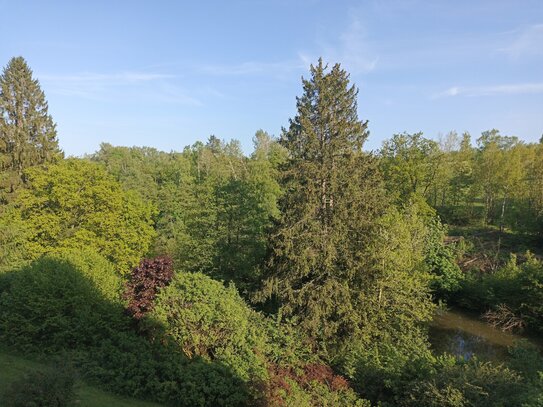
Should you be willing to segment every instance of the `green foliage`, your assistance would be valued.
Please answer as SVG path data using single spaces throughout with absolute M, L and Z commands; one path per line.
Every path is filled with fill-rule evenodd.
M 175 162 L 177 161 L 173 154 L 163 153 L 153 148 L 145 147 L 129 147 L 113 146 L 108 143 L 102 143 L 99 150 L 91 157 L 92 160 L 103 164 L 106 168 L 107 172 L 120 182 L 125 190 L 132 190 L 147 201 L 156 201 L 158 196 L 158 186 L 170 172 L 170 168 L 174 167 L 169 161 Z M 158 171 L 157 167 L 163 167 L 162 171 Z
M 122 280 L 116 272 L 114 265 L 102 256 L 90 249 L 79 249 L 61 248 L 52 251 L 49 255 L 45 256 L 46 259 L 51 259 L 55 261 L 64 262 L 77 270 L 77 272 L 87 279 L 96 287 L 99 292 L 101 297 L 113 304 L 121 304 Z M 43 258 L 35 263 L 40 264 Z M 39 265 L 35 265 L 36 269 L 39 269 Z
M 18 185 L 25 180 L 24 171 L 32 166 L 54 161 L 62 157 L 56 137 L 56 127 L 51 117 L 48 113 L 48 106 L 38 81 L 32 77 L 32 72 L 23 57 L 14 57 L 9 62 L 0 76 L 0 202 L 7 200 L 9 194 L 14 192 Z
M 203 406 L 245 406 L 250 404 L 251 396 L 245 382 L 234 374 L 228 367 L 218 363 L 210 363 L 200 358 L 187 359 L 177 348 L 156 342 L 152 343 L 130 331 L 116 331 L 87 350 L 78 353 L 77 360 L 87 379 L 113 392 L 139 398 L 149 398 L 168 405 L 182 407 Z
M 401 340 L 419 332 L 421 326 L 431 320 L 435 306 L 431 302 L 429 283 L 430 279 L 424 263 L 428 230 L 417 206 L 414 204 L 402 211 L 392 208 L 376 222 L 377 230 L 374 240 L 366 249 L 366 257 L 368 264 L 364 282 L 359 293 L 360 309 L 364 324 L 358 337 L 365 341 L 383 340 L 384 342 Z
M 506 407 L 521 406 L 530 401 L 531 392 L 518 373 L 503 366 L 480 362 L 474 358 L 464 362 L 460 361 L 452 363 L 452 360 L 441 360 L 447 362 L 437 367 L 436 373 L 412 384 L 411 390 L 401 405 L 417 407 L 439 407 L 443 406 L 460 407 L 466 406 L 489 407 L 501 406 Z
M 111 264 L 97 254 L 90 252 L 64 251 L 57 254 L 50 254 L 17 271 L 9 273 L 8 284 L 0 296 L 0 337 L 3 342 L 24 350 L 54 352 L 66 349 L 75 349 L 89 344 L 97 340 L 97 336 L 106 337 L 112 330 L 117 329 L 122 310 L 119 299 L 120 280 Z M 107 298 L 111 303 L 104 302 Z
M 515 342 L 515 345 L 509 349 L 510 353 L 510 357 L 508 361 L 508 367 L 518 372 L 530 383 L 534 384 L 534 391 L 536 388 L 543 393 L 543 379 L 542 375 L 543 369 L 543 356 L 537 347 L 525 340 Z
M 19 379 L 13 382 L 0 398 L 3 407 L 67 407 L 76 405 L 76 396 L 74 388 L 75 382 L 75 377 L 73 369 L 67 365 L 58 363 L 44 370 L 39 370 L 28 373 Z
M 433 364 L 435 360 L 431 353 L 425 336 L 422 332 L 415 330 L 395 338 L 388 336 L 353 342 L 343 353 L 340 361 L 341 369 L 352 382 L 355 390 L 364 397 L 376 403 L 381 401 L 385 405 L 394 405 L 402 399 L 407 391 L 411 388 L 413 381 L 425 378 L 433 371 Z
M 513 313 L 508 320 L 501 319 L 496 321 L 498 326 L 507 326 L 511 318 L 518 318 L 519 322 L 516 326 L 526 325 L 531 329 L 537 331 L 543 331 L 543 264 L 528 253 L 526 262 L 519 265 L 514 254 L 508 263 L 494 273 L 486 274 L 471 273 L 458 294 L 456 300 L 466 307 L 482 311 L 497 310 L 504 305 Z
M 196 144 L 189 150 L 185 150 L 185 155 L 189 156 L 191 164 L 190 170 L 195 183 L 187 189 L 191 197 L 190 204 L 184 209 L 182 224 L 183 234 L 176 237 L 177 267 L 185 271 L 199 271 L 225 281 L 234 281 L 244 295 L 253 291 L 260 278 L 259 269 L 266 253 L 267 232 L 274 217 L 278 216 L 276 200 L 280 192 L 276 179 L 275 165 L 280 159 L 280 152 L 275 141 L 264 132 L 258 132 L 254 155 L 249 159 L 244 158 L 238 142 L 225 143 L 212 136 L 206 145 Z
M 384 142 L 380 152 L 381 160 L 381 167 L 385 176 L 388 189 L 394 194 L 398 194 L 398 198 L 404 202 L 413 194 L 420 194 L 425 197 L 428 197 L 435 179 L 438 167 L 440 163 L 440 153 L 437 142 L 423 137 L 421 133 L 412 134 L 404 133 L 402 134 L 395 134 L 391 139 Z
M 438 298 L 443 299 L 449 299 L 460 289 L 465 276 L 457 264 L 455 254 L 452 249 L 444 244 L 444 241 L 447 229 L 440 221 L 438 217 L 433 212 L 433 216 L 426 217 L 425 222 L 428 233 L 426 241 L 425 262 L 431 275 L 431 287 Z
M 177 273 L 170 285 L 162 290 L 156 298 L 154 310 L 149 313 L 151 320 L 146 322 L 153 324 L 157 321 L 164 327 L 166 336 L 178 345 L 188 357 L 200 356 L 207 360 L 219 361 L 231 367 L 242 379 L 253 380 L 264 379 L 266 372 L 264 360 L 259 353 L 264 351 L 265 339 L 253 322 L 258 316 L 241 300 L 234 286 L 224 287 L 221 283 L 199 273 Z
M 478 148 L 472 148 L 470 133 L 464 133 L 461 138 L 454 131 L 441 138 L 439 143 L 423 137 L 422 133 L 394 135 L 391 139 L 384 142 L 380 154 L 380 166 L 385 175 L 387 189 L 398 202 L 405 203 L 414 192 L 424 197 L 439 213 L 445 222 L 460 225 L 481 225 L 492 224 L 498 226 L 502 229 L 506 227 L 526 233 L 541 233 L 543 202 L 543 146 L 539 144 L 525 144 L 514 137 L 501 135 L 497 129 L 483 132 L 477 143 Z
M 466 361 L 449 355 L 434 357 L 423 343 L 411 342 L 408 347 L 400 347 L 381 341 L 359 347 L 354 360 L 358 363 L 351 365 L 351 375 L 355 387 L 362 395 L 383 406 L 411 406 L 415 407 L 462 406 L 537 406 L 537 400 L 541 396 L 542 386 L 537 369 L 541 367 L 541 358 L 536 351 L 515 347 L 515 363 L 507 366 L 481 362 L 474 358 Z M 533 359 L 527 363 L 527 358 Z
M 350 388 L 344 378 L 334 375 L 330 368 L 323 365 L 306 365 L 306 367 L 298 373 L 285 369 L 278 369 L 271 373 L 270 382 L 266 391 L 266 405 L 291 406 L 301 406 L 305 407 L 318 406 L 343 406 L 370 407 L 370 401 L 359 398 L 355 392 Z
M 79 253 L 73 250 L 44 256 L 21 270 L 5 274 L 7 285 L 0 296 L 0 339 L 2 343 L 24 352 L 55 354 L 68 352 L 81 372 L 88 380 L 117 393 L 165 402 L 180 406 L 245 406 L 250 396 L 246 384 L 227 366 L 217 363 L 211 363 L 197 357 L 190 360 L 177 348 L 159 342 L 153 343 L 131 330 L 131 320 L 123 314 L 123 305 L 119 298 L 120 278 L 108 261 L 93 253 Z
M 366 123 L 359 120 L 357 114 L 357 89 L 349 84 L 348 74 L 337 64 L 329 72 L 320 60 L 317 65 L 311 67 L 311 78 L 303 81 L 304 94 L 297 99 L 297 115 L 290 122 L 289 129 L 283 132 L 280 142 L 287 150 L 288 158 L 282 168 L 282 186 L 285 192 L 280 205 L 282 217 L 270 240 L 273 250 L 265 285 L 259 295 L 262 300 L 276 298 L 281 302 L 283 316 L 298 316 L 300 327 L 323 346 L 333 342 L 339 343 L 357 330 L 361 321 L 359 312 L 363 307 L 357 294 L 364 283 L 364 276 L 368 271 L 364 250 L 372 239 L 375 227 L 373 222 L 383 211 L 385 201 L 374 158 L 362 151 L 362 146 L 367 136 Z
M 73 248 L 91 248 L 97 251 L 113 262 L 121 272 L 127 271 L 131 266 L 135 265 L 147 250 L 154 233 L 151 223 L 152 207 L 141 200 L 136 194 L 122 191 L 121 187 L 97 164 L 78 159 L 67 159 L 43 169 L 39 168 L 28 170 L 27 175 L 30 187 L 20 192 L 15 203 L 20 207 L 22 219 L 32 233 L 29 241 L 29 251 L 36 256 L 58 247 Z
M 92 159 L 103 163 L 109 172 L 127 189 L 135 190 L 158 208 L 156 219 L 157 236 L 152 247 L 153 254 L 170 255 L 174 259 L 176 268 L 183 271 L 200 272 L 228 281 L 234 281 L 243 294 L 248 295 L 255 287 L 260 278 L 259 268 L 266 253 L 267 231 L 273 220 L 279 215 L 276 202 L 281 190 L 277 182 L 277 166 L 283 161 L 284 151 L 270 135 L 259 130 L 255 137 L 255 151 L 250 158 L 244 157 L 237 142 L 224 143 L 212 135 L 207 144 L 197 143 L 180 153 L 165 153 L 149 148 L 137 148 L 113 147 L 105 143 Z
M 28 226 L 21 218 L 20 210 L 7 205 L 0 209 L 0 274 L 17 268 L 23 265 L 29 261 L 31 257 L 28 251 L 28 243 L 31 233 L 31 231 Z

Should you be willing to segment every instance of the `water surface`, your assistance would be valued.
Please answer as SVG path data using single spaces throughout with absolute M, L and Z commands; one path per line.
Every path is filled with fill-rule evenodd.
M 489 360 L 504 360 L 508 354 L 508 347 L 512 346 L 516 340 L 527 339 L 536 345 L 541 346 L 541 342 L 525 336 L 501 331 L 478 319 L 477 315 L 458 310 L 439 310 L 436 314 L 430 328 L 430 341 L 433 349 L 439 354 L 445 352 L 458 356 L 469 358 L 475 355 L 480 359 Z

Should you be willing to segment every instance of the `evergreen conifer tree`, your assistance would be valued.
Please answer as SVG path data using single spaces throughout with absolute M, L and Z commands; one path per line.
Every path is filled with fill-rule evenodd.
M 324 344 L 331 340 L 339 342 L 354 332 L 362 324 L 360 311 L 362 287 L 369 285 L 371 278 L 365 253 L 374 237 L 376 221 L 387 208 L 384 190 L 375 159 L 361 149 L 368 135 L 367 122 L 359 120 L 357 112 L 357 88 L 350 85 L 349 76 L 337 63 L 330 71 L 321 59 L 316 66 L 311 66 L 311 78 L 303 81 L 303 95 L 297 99 L 297 114 L 290 122 L 289 128 L 283 130 L 280 142 L 287 150 L 288 158 L 282 169 L 282 180 L 284 195 L 280 203 L 282 216 L 271 240 L 272 252 L 268 273 L 260 299 L 275 298 L 280 301 L 282 315 L 299 317 L 299 324 L 310 336 Z
M 22 57 L 13 57 L 4 69 L 0 79 L 0 171 L 2 175 L 0 182 L 0 188 L 7 192 L 13 192 L 17 185 L 24 181 L 24 170 L 29 167 L 56 160 L 62 154 L 59 148 L 57 139 L 56 126 L 48 112 L 48 106 L 44 93 L 41 89 L 38 80 L 34 79 L 30 68 Z

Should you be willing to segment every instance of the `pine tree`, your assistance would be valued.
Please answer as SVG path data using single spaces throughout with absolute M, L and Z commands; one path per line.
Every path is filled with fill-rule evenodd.
M 32 78 L 32 72 L 23 57 L 14 57 L 4 69 L 0 79 L 0 170 L 3 174 L 0 188 L 12 192 L 24 179 L 24 170 L 32 166 L 41 164 L 55 160 L 61 156 L 57 139 L 56 127 L 51 117 L 48 113 L 48 104 L 37 80 Z
M 365 254 L 375 229 L 375 221 L 383 212 L 386 206 L 381 178 L 378 172 L 376 160 L 361 149 L 368 135 L 367 122 L 359 120 L 357 112 L 357 88 L 349 84 L 349 75 L 337 64 L 329 71 L 320 59 L 316 66 L 311 66 L 311 78 L 303 81 L 303 95 L 297 99 L 297 114 L 290 122 L 289 128 L 283 130 L 280 142 L 288 151 L 288 158 L 282 169 L 282 184 L 285 194 L 281 201 L 282 217 L 271 240 L 272 252 L 267 279 L 260 294 L 260 299 L 273 298 L 280 300 L 282 315 L 299 317 L 299 323 L 312 338 L 325 342 L 333 338 L 339 341 L 353 332 L 360 323 L 360 289 L 371 276 L 365 267 L 368 263 Z

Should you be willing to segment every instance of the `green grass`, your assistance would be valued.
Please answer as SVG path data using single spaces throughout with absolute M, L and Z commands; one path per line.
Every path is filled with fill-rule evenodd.
M 80 382 L 76 387 L 78 406 L 87 407 L 159 407 L 159 404 L 143 401 L 117 396 Z M 0 395 L 14 381 L 26 373 L 44 367 L 39 363 L 8 353 L 5 349 L 0 349 Z

